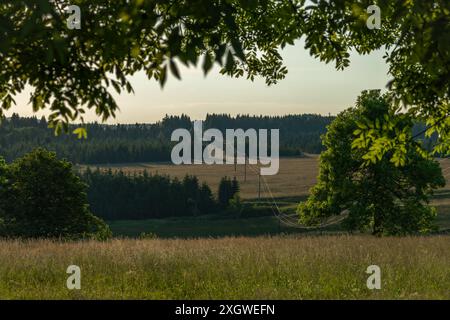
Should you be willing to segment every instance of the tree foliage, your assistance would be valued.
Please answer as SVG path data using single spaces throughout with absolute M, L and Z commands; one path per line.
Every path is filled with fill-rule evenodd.
M 135 220 L 175 217 L 213 214 L 219 210 L 211 190 L 208 185 L 200 183 L 197 177 L 188 175 L 181 180 L 158 174 L 148 174 L 147 170 L 140 174 L 126 174 L 122 171 L 111 171 L 92 170 L 88 168 L 79 174 L 89 187 L 87 191 L 88 199 L 91 209 L 98 216 L 106 220 Z
M 114 116 L 118 108 L 109 90 L 133 92 L 128 77 L 141 70 L 164 86 L 170 72 L 177 78 L 181 78 L 179 64 L 201 66 L 206 74 L 217 62 L 222 68 L 222 73 L 237 77 L 245 76 L 252 80 L 258 76 L 264 77 L 269 85 L 275 83 L 287 74 L 280 53 L 281 48 L 302 38 L 311 55 L 327 63 L 334 61 L 337 69 L 347 68 L 351 49 L 363 55 L 378 49 L 387 49 L 385 58 L 392 78 L 388 85 L 397 104 L 407 107 L 410 117 L 420 117 L 431 126 L 429 133 L 439 132 L 441 141 L 436 151 L 447 152 L 449 148 L 449 91 L 450 3 L 446 0 L 420 1 L 377 1 L 382 15 L 381 29 L 370 30 L 366 26 L 368 6 L 373 4 L 373 0 L 318 0 L 310 2 L 303 0 L 201 0 L 188 1 L 172 0 L 74 0 L 69 3 L 80 6 L 82 13 L 81 30 L 67 28 L 66 21 L 70 13 L 64 13 L 67 0 L 11 0 L 0 3 L 0 83 L 1 111 L 8 109 L 14 103 L 13 96 L 30 84 L 32 91 L 30 101 L 35 111 L 48 108 L 52 111 L 49 120 L 58 132 L 74 119 L 81 117 L 87 108 L 93 109 L 102 120 Z M 81 137 L 86 136 L 83 128 L 75 132 Z
M 59 130 L 70 121 L 82 116 L 85 107 L 94 109 L 100 118 L 105 119 L 115 115 L 118 107 L 107 88 L 112 87 L 116 92 L 134 91 L 127 77 L 143 70 L 150 79 L 155 79 L 164 86 L 170 71 L 175 77 L 180 78 L 179 63 L 189 66 L 201 64 L 206 75 L 216 62 L 224 67 L 224 72 L 239 73 L 235 69 L 239 61 L 250 60 L 243 65 L 252 65 L 252 74 L 264 74 L 270 84 L 283 77 L 284 73 L 277 50 L 279 29 L 288 29 L 278 17 L 289 14 L 291 8 L 287 3 L 268 1 L 218 1 L 114 0 L 99 1 L 83 0 L 70 1 L 70 4 L 80 6 L 82 13 L 82 30 L 67 29 L 66 20 L 69 15 L 63 11 L 69 1 L 57 0 L 50 2 L 46 0 L 2 1 L 0 8 L 0 57 L 3 67 L 0 80 L 0 89 L 3 111 L 11 106 L 13 95 L 23 90 L 27 83 L 33 87 L 31 101 L 34 110 L 50 107 L 52 113 L 49 120 Z M 264 56 L 256 56 L 257 51 Z
M 55 154 L 41 149 L 37 150 L 18 159 L 8 166 L 0 162 L 0 224 L 0 235 L 10 237 L 37 238 L 41 237 L 50 238 L 68 238 L 73 239 L 86 238 L 107 239 L 111 234 L 109 228 L 104 222 L 89 212 L 86 195 L 86 186 L 73 171 L 70 163 L 66 161 L 57 159 Z
M 317 185 L 312 188 L 310 197 L 298 207 L 301 223 L 316 225 L 333 215 L 349 214 L 343 222 L 349 230 L 371 231 L 377 235 L 407 234 L 430 231 L 433 227 L 432 223 L 436 214 L 435 209 L 427 205 L 434 188 L 445 186 L 445 182 L 440 166 L 435 160 L 423 156 L 421 152 L 421 143 L 411 138 L 412 119 L 402 114 L 396 114 L 388 95 L 381 95 L 379 91 L 362 92 L 355 106 L 343 112 L 332 122 L 323 138 L 323 142 L 326 149 L 320 156 L 320 171 Z M 354 135 L 360 132 L 368 119 L 373 126 L 382 128 L 386 140 L 402 137 L 405 143 L 401 150 L 405 155 L 406 161 L 398 165 L 401 160 L 396 151 L 386 151 L 386 155 L 374 161 L 366 155 L 377 151 L 371 146 L 369 151 L 354 146 L 364 141 L 354 140 Z M 388 118 L 395 122 L 395 126 L 391 126 L 385 122 Z
M 234 176 L 233 180 L 225 176 L 220 180 L 218 192 L 218 199 L 219 203 L 222 208 L 227 208 L 230 204 L 230 202 L 239 192 L 240 187 L 238 182 L 236 178 Z
M 62 135 L 55 137 L 52 131 L 47 128 L 47 123 L 44 118 L 38 119 L 34 117 L 26 118 L 14 114 L 5 120 L 0 127 L 0 154 L 9 162 L 39 147 L 54 151 L 61 157 L 78 164 L 95 164 L 145 162 L 164 162 L 171 161 L 171 151 L 174 144 L 171 140 L 171 133 L 178 128 L 185 128 L 189 130 L 193 130 L 192 120 L 187 116 L 167 116 L 157 123 L 147 124 L 126 124 L 110 125 L 94 123 L 85 124 L 89 134 L 88 139 L 77 139 L 68 135 Z M 225 135 L 226 129 L 236 129 L 241 128 L 245 130 L 251 128 L 280 129 L 280 156 L 301 156 L 303 152 L 318 153 L 322 150 L 320 135 L 326 132 L 326 127 L 334 117 L 309 114 L 281 116 L 258 116 L 240 115 L 235 117 L 225 114 L 208 114 L 204 122 L 204 129 L 217 128 Z

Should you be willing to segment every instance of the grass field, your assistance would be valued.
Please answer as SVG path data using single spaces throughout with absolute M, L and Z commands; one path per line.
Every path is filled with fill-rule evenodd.
M 322 236 L 318 237 L 229 238 L 188 240 L 113 240 L 109 242 L 92 242 L 64 243 L 44 241 L 21 242 L 17 241 L 2 241 L 0 245 L 0 298 L 5 299 L 226 299 L 437 299 L 450 299 L 450 236 L 390 238 L 376 238 L 368 236 Z M 73 264 L 81 267 L 81 290 L 69 291 L 66 287 L 67 267 Z M 367 277 L 366 268 L 373 263 L 381 268 L 381 290 L 369 290 L 366 286 Z
M 305 199 L 310 188 L 315 184 L 318 171 L 318 156 L 312 155 L 306 158 L 280 158 L 280 171 L 278 175 L 265 177 L 262 183 L 261 200 L 257 201 L 258 195 L 258 166 L 247 167 L 245 180 L 245 169 L 243 165 L 238 165 L 235 173 L 233 165 L 186 165 L 176 166 L 168 164 L 147 163 L 99 166 L 103 169 L 111 168 L 129 173 L 138 173 L 144 170 L 153 173 L 165 174 L 174 177 L 182 178 L 187 174 L 192 174 L 198 176 L 200 180 L 208 183 L 214 191 L 217 190 L 220 178 L 224 176 L 235 176 L 239 179 L 241 187 L 241 196 L 248 201 L 257 202 L 264 205 L 273 206 L 276 211 L 275 205 L 282 211 L 288 210 L 294 222 L 296 218 L 294 214 L 297 204 Z M 153 233 L 160 237 L 205 237 L 273 235 L 283 233 L 305 233 L 306 231 L 315 233 L 340 231 L 339 225 L 311 231 L 287 226 L 273 216 L 259 217 L 244 219 L 230 219 L 225 216 L 207 216 L 195 218 L 180 218 L 158 219 L 139 221 L 108 221 L 115 236 L 137 237 L 142 233 Z M 447 186 L 443 189 L 437 191 L 432 203 L 438 210 L 438 217 L 436 221 L 441 230 L 450 229 L 450 159 L 441 159 L 440 162 L 447 180 Z
M 187 238 L 237 236 L 261 236 L 283 234 L 303 234 L 307 233 L 316 234 L 322 233 L 327 234 L 331 233 L 342 232 L 339 225 L 335 225 L 325 228 L 320 228 L 311 230 L 284 225 L 280 220 L 273 216 L 258 217 L 250 218 L 227 218 L 215 216 L 203 216 L 196 218 L 176 218 L 140 220 L 128 220 L 110 221 L 108 222 L 115 237 L 139 237 L 144 233 L 156 236 L 160 238 Z
M 173 218 L 138 221 L 114 221 L 109 223 L 117 238 L 106 242 L 62 242 L 42 240 L 28 241 L 0 241 L 0 299 L 450 299 L 450 235 L 436 235 L 425 237 L 395 237 L 377 238 L 367 235 L 345 235 L 338 224 L 321 229 L 308 230 L 286 226 L 273 216 L 240 218 L 219 214 L 188 218 Z M 282 212 L 293 215 L 298 202 L 305 198 L 317 175 L 317 158 L 299 159 L 282 159 L 280 176 L 266 178 L 273 194 L 263 193 L 261 199 L 257 200 L 257 175 L 250 171 L 243 182 L 242 167 L 238 167 L 238 176 L 241 181 L 242 193 L 247 202 L 265 203 L 276 202 Z M 215 188 L 223 175 L 233 176 L 234 166 L 175 166 L 160 164 L 141 164 L 132 166 L 114 166 L 130 173 L 145 169 L 182 178 L 187 173 L 197 175 Z M 433 201 L 439 212 L 437 222 L 441 230 L 450 229 L 450 188 L 437 191 Z M 382 290 L 369 290 L 366 285 L 367 277 L 366 268 L 374 264 L 381 267 Z M 81 269 L 81 290 L 69 291 L 66 286 L 68 265 L 78 265 Z M 142 232 L 158 235 L 157 239 L 136 239 L 119 237 L 138 237 Z M 450 160 L 442 162 L 447 177 Z
M 217 191 L 220 180 L 223 176 L 233 177 L 236 176 L 240 183 L 241 187 L 241 196 L 245 199 L 258 198 L 258 177 L 259 167 L 256 165 L 247 165 L 247 171 L 244 165 L 236 165 L 236 173 L 234 170 L 234 165 L 181 165 L 177 166 L 170 164 L 146 163 L 132 164 L 108 165 L 98 166 L 102 169 L 122 170 L 128 173 L 142 172 L 144 169 L 151 173 L 156 173 L 169 175 L 173 177 L 183 178 L 187 174 L 196 175 L 200 180 L 206 182 L 215 193 Z M 311 187 L 315 184 L 318 171 L 318 156 L 312 156 L 308 158 L 284 158 L 280 159 L 280 166 L 278 175 L 264 177 L 274 197 L 285 197 L 306 195 Z M 264 188 L 263 182 L 262 196 L 269 197 L 268 193 Z
M 188 218 L 173 218 L 159 219 L 137 220 L 128 220 L 108 221 L 114 236 L 117 237 L 138 237 L 143 233 L 152 234 L 161 238 L 190 238 L 207 237 L 240 236 L 259 236 L 283 234 L 327 234 L 346 233 L 339 224 L 334 224 L 326 227 L 314 229 L 306 229 L 301 226 L 293 227 L 286 225 L 274 216 L 270 216 L 247 218 L 229 218 L 219 215 L 213 215 Z M 439 228 L 441 233 L 450 233 L 450 206 L 438 206 L 438 215 L 436 220 L 436 224 Z M 296 217 L 294 215 L 291 219 L 295 221 Z
M 240 182 L 241 190 L 241 196 L 245 199 L 254 199 L 258 197 L 258 166 L 254 165 L 247 165 L 247 171 L 244 165 L 237 165 L 236 173 L 233 165 L 181 165 L 177 166 L 170 164 L 148 163 L 139 163 L 135 164 L 103 165 L 98 167 L 102 169 L 122 170 L 128 173 L 137 173 L 146 170 L 151 173 L 165 174 L 174 177 L 182 178 L 187 174 L 196 175 L 202 181 L 208 183 L 213 191 L 217 191 L 219 182 L 222 176 L 226 176 L 231 177 L 236 176 Z M 318 173 L 319 164 L 317 155 L 310 155 L 305 158 L 281 158 L 280 163 L 279 174 L 272 176 L 265 176 L 262 185 L 262 197 L 269 198 L 273 196 L 274 198 L 285 197 L 295 197 L 304 196 L 308 194 L 310 188 L 315 184 Z M 440 162 L 448 182 L 446 188 L 450 191 L 450 159 L 442 159 Z M 268 189 L 264 187 L 264 181 L 270 189 L 271 193 L 269 195 Z

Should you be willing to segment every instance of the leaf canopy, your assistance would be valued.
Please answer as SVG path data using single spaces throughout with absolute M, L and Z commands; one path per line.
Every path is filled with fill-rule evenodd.
M 135 72 L 144 71 L 149 79 L 155 79 L 163 86 L 171 73 L 176 78 L 183 78 L 178 65 L 196 66 L 200 63 L 206 75 L 216 63 L 222 67 L 222 73 L 237 77 L 244 76 L 251 80 L 262 76 L 270 86 L 284 78 L 287 72 L 280 53 L 281 49 L 302 38 L 311 55 L 327 63 L 334 62 L 337 69 L 348 67 L 351 50 L 364 55 L 378 49 L 387 50 L 385 57 L 392 79 L 388 85 L 399 107 L 406 107 L 409 114 L 432 124 L 430 132 L 438 132 L 442 139 L 437 151 L 442 152 L 450 150 L 450 119 L 449 95 L 450 3 L 446 0 L 418 1 L 414 0 L 376 1 L 381 10 L 381 29 L 370 29 L 365 25 L 369 15 L 366 9 L 374 2 L 370 0 L 307 1 L 303 0 L 188 0 L 7 0 L 0 3 L 0 60 L 2 67 L 0 74 L 0 115 L 15 103 L 14 96 L 23 91 L 27 84 L 32 88 L 30 100 L 33 110 L 50 109 L 49 122 L 57 132 L 67 128 L 68 123 L 82 119 L 86 109 L 93 109 L 103 121 L 114 116 L 119 108 L 111 94 L 111 88 L 118 92 L 133 92 L 129 79 Z M 66 25 L 71 13 L 63 10 L 70 4 L 81 8 L 81 29 L 69 29 Z

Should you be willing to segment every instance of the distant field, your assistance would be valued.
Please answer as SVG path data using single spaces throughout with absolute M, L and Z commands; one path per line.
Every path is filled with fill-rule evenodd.
M 247 165 L 246 181 L 245 178 L 245 165 L 237 165 L 236 173 L 234 170 L 234 165 L 183 165 L 177 166 L 170 164 L 140 163 L 139 164 L 105 165 L 99 167 L 105 169 L 110 168 L 114 170 L 122 170 L 130 173 L 141 172 L 145 170 L 152 173 L 166 174 L 174 177 L 183 178 L 186 174 L 197 175 L 201 181 L 207 182 L 215 193 L 217 191 L 220 179 L 224 176 L 232 177 L 236 176 L 241 185 L 241 196 L 246 199 L 254 198 L 258 198 L 258 177 L 259 167 L 255 165 Z M 264 188 L 264 181 L 265 179 L 274 197 L 288 197 L 293 196 L 306 195 L 311 187 L 315 184 L 318 171 L 318 165 L 317 156 L 312 156 L 309 158 L 282 158 L 280 161 L 280 169 L 278 174 L 273 176 L 265 176 L 262 185 L 262 196 L 269 197 L 268 193 Z
M 212 216 L 204 216 L 188 218 L 173 218 L 159 219 L 137 220 L 126 220 L 108 221 L 114 236 L 117 237 L 138 237 L 143 233 L 155 235 L 160 238 L 201 238 L 231 236 L 260 236 L 286 234 L 311 234 L 315 235 L 324 234 L 343 234 L 348 233 L 337 223 L 321 228 L 306 229 L 299 225 L 293 227 L 284 223 L 274 216 L 269 216 L 249 218 L 227 218 L 223 216 Z M 450 206 L 438 206 L 438 215 L 436 221 L 441 233 L 444 232 L 450 233 Z M 294 215 L 290 218 L 295 224 L 296 216 Z
M 234 170 L 234 165 L 183 165 L 177 166 L 170 164 L 144 163 L 136 164 L 106 165 L 98 166 L 103 169 L 110 168 L 114 170 L 122 170 L 129 173 L 141 172 L 145 170 L 152 173 L 166 174 L 174 177 L 183 178 L 186 174 L 197 175 L 201 181 L 208 183 L 211 187 L 213 191 L 217 190 L 220 179 L 224 176 L 237 177 L 241 185 L 241 196 L 246 199 L 254 199 L 258 197 L 258 166 L 254 165 L 247 165 L 246 181 L 245 178 L 245 169 L 244 165 L 237 165 L 236 173 Z M 284 158 L 280 159 L 280 169 L 278 174 L 274 176 L 264 176 L 262 184 L 262 192 L 261 196 L 265 198 L 276 197 L 293 197 L 304 196 L 308 194 L 310 188 L 315 184 L 318 173 L 318 156 L 312 155 L 306 158 Z M 448 182 L 446 188 L 450 190 L 450 159 L 440 160 Z M 272 195 L 270 195 L 268 189 L 264 187 L 264 181 L 266 181 Z M 450 196 L 448 203 L 450 206 Z
M 319 237 L 276 237 L 203 239 L 197 240 L 113 240 L 109 242 L 84 242 L 66 243 L 43 241 L 0 241 L 0 299 L 225 299 L 450 299 L 450 236 L 429 237 L 377 238 L 366 236 L 323 236 Z M 66 287 L 66 268 L 73 263 L 81 268 L 81 290 L 69 291 Z M 381 290 L 369 290 L 366 286 L 368 266 L 374 264 L 381 268 Z
M 141 221 L 113 221 L 109 222 L 114 234 L 118 236 L 139 236 L 142 232 L 153 233 L 161 237 L 188 237 L 253 236 L 284 233 L 305 233 L 304 229 L 297 227 L 289 227 L 272 216 L 244 219 L 229 219 L 222 217 L 178 218 L 145 220 Z M 266 187 L 262 181 L 261 203 L 268 205 L 276 204 L 283 211 L 288 210 L 291 214 L 295 212 L 295 206 L 307 196 L 310 188 L 315 184 L 318 171 L 318 156 L 313 155 L 306 158 L 281 158 L 280 163 L 280 170 L 278 175 L 265 177 Z M 233 165 L 186 165 L 176 166 L 169 164 L 141 163 L 139 164 L 107 165 L 99 167 L 105 169 L 122 170 L 129 173 L 137 173 L 146 170 L 152 173 L 166 174 L 175 177 L 182 178 L 187 174 L 192 174 L 198 176 L 200 180 L 207 182 L 216 192 L 220 178 L 224 176 L 237 177 L 241 184 L 241 196 L 249 201 L 255 201 L 258 197 L 258 166 L 247 167 L 246 181 L 244 166 L 239 164 L 235 173 Z M 444 189 L 438 190 L 432 202 L 438 209 L 437 223 L 441 230 L 450 230 L 450 159 L 440 160 L 448 184 Z M 339 224 L 329 228 L 313 230 L 313 232 L 339 231 Z M 295 221 L 297 217 L 293 216 L 291 221 Z
M 187 238 L 237 236 L 261 236 L 283 234 L 299 234 L 312 233 L 316 234 L 321 233 L 334 233 L 342 231 L 339 225 L 333 225 L 326 228 L 311 229 L 311 230 L 299 227 L 293 227 L 286 225 L 274 216 L 270 216 L 249 218 L 229 218 L 212 215 L 213 216 L 206 216 L 187 218 L 175 218 L 159 219 L 137 220 L 125 220 L 107 221 L 115 237 L 138 237 L 143 233 L 156 235 L 161 238 Z

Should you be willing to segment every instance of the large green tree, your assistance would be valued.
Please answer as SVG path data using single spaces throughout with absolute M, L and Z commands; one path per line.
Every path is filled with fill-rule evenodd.
M 422 155 L 420 141 L 412 140 L 411 131 L 414 121 L 404 114 L 395 114 L 395 109 L 389 102 L 389 96 L 381 95 L 379 91 L 365 91 L 358 99 L 355 107 L 340 113 L 328 128 L 322 142 L 327 149 L 320 155 L 320 171 L 317 184 L 313 188 L 307 201 L 299 205 L 300 222 L 309 225 L 317 225 L 331 216 L 345 214 L 344 225 L 350 230 L 372 231 L 375 235 L 388 235 L 409 234 L 419 232 L 427 232 L 433 229 L 433 220 L 436 214 L 435 209 L 427 205 L 434 188 L 445 186 L 445 182 L 439 163 L 431 158 L 427 158 Z M 405 137 L 406 144 L 403 151 L 407 156 L 407 160 L 400 165 L 396 153 L 391 151 L 376 161 L 368 161 L 367 151 L 354 145 L 353 136 L 365 126 L 383 128 L 386 139 L 392 139 L 400 135 Z M 395 120 L 395 126 L 386 119 Z
M 64 238 L 75 239 L 84 238 L 107 239 L 111 234 L 109 228 L 104 222 L 90 213 L 87 202 L 86 193 L 86 186 L 73 171 L 70 163 L 66 161 L 57 159 L 56 154 L 40 149 L 36 150 L 14 161 L 11 165 L 7 166 L 0 161 L 0 236 L 31 238 Z
M 2 201 L 5 201 L 5 195 L 8 181 L 6 175 L 7 169 L 7 165 L 3 158 L 0 157 L 0 233 L 1 235 L 1 230 L 4 229 L 5 225 L 4 216 L 3 206 L 1 205 Z
M 133 91 L 128 77 L 141 70 L 164 85 L 169 73 L 180 79 L 179 62 L 189 66 L 200 64 L 206 73 L 217 63 L 223 67 L 222 72 L 236 77 L 245 76 L 251 79 L 261 75 L 271 85 L 284 77 L 287 71 L 283 65 L 280 53 L 281 48 L 302 38 L 311 55 L 325 62 L 335 62 L 337 70 L 349 66 L 350 50 L 364 55 L 378 49 L 385 49 L 391 80 L 388 85 L 399 108 L 403 106 L 411 117 L 420 118 L 430 125 L 429 134 L 438 130 L 441 139 L 436 151 L 447 152 L 450 144 L 449 90 L 450 4 L 448 0 L 377 0 L 314 0 L 119 0 L 9 0 L 0 3 L 0 83 L 1 113 L 14 103 L 13 96 L 30 84 L 32 90 L 30 101 L 34 110 L 49 108 L 52 112 L 49 121 L 58 130 L 81 116 L 87 108 L 93 109 L 103 120 L 113 116 L 118 108 L 108 89 Z M 69 3 L 81 7 L 81 29 L 69 29 L 66 22 L 70 14 L 63 10 Z M 381 10 L 381 28 L 371 30 L 365 25 L 369 15 L 367 8 L 375 2 Z M 399 149 L 406 144 L 393 139 L 388 150 Z M 374 135 L 371 144 L 376 144 L 382 135 Z M 78 130 L 80 137 L 86 132 Z

